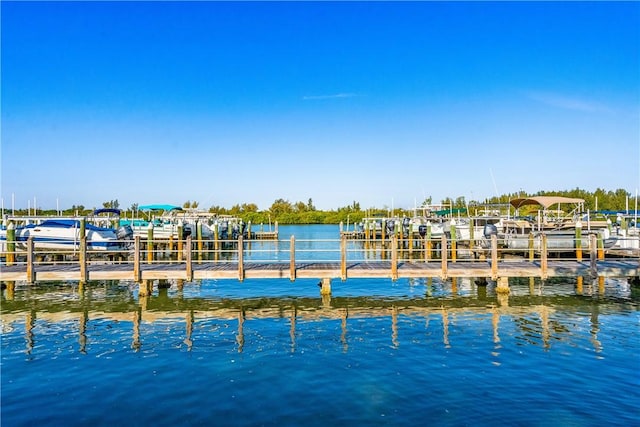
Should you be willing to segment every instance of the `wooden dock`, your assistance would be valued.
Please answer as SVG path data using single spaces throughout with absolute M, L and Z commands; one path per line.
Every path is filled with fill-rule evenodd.
M 580 251 L 575 258 L 549 258 L 545 250 L 535 257 L 523 258 L 507 257 L 499 253 L 497 241 L 493 239 L 492 246 L 485 255 L 460 258 L 455 247 L 449 246 L 445 236 L 439 242 L 438 258 L 433 258 L 431 250 L 407 251 L 402 249 L 395 238 L 378 259 L 362 258 L 363 249 L 348 251 L 346 236 L 335 242 L 337 248 L 331 256 L 335 259 L 313 260 L 297 259 L 296 244 L 293 235 L 290 241 L 277 243 L 289 249 L 276 252 L 287 259 L 252 259 L 248 244 L 241 237 L 235 246 L 206 254 L 199 252 L 200 245 L 190 237 L 177 243 L 177 248 L 168 257 L 160 258 L 157 253 L 144 248 L 154 247 L 136 238 L 132 255 L 106 258 L 102 254 L 88 253 L 84 239 L 76 256 L 66 258 L 54 253 L 34 250 L 33 241 L 28 242 L 26 252 L 5 257 L 0 269 L 0 282 L 72 281 L 85 282 L 92 280 L 128 280 L 140 283 L 149 281 L 172 279 L 190 281 L 206 279 L 229 279 L 242 281 L 246 279 L 321 279 L 325 285 L 332 279 L 346 280 L 351 279 L 376 278 L 396 280 L 402 278 L 435 278 L 474 277 L 498 281 L 512 277 L 538 277 L 544 279 L 552 277 L 640 277 L 640 257 L 605 258 L 604 253 L 592 245 L 584 260 Z
M 640 277 L 640 265 L 637 260 L 615 260 L 599 260 L 594 265 L 589 262 L 555 260 L 547 262 L 546 268 L 538 261 L 515 260 L 501 261 L 495 266 L 489 261 L 448 262 L 445 266 L 437 262 L 400 262 L 393 265 L 391 261 L 369 262 L 351 262 L 344 264 L 337 262 L 258 263 L 218 262 L 208 262 L 189 264 L 185 262 L 156 262 L 152 264 L 140 264 L 138 268 L 132 263 L 125 262 L 103 263 L 92 263 L 84 269 L 77 263 L 69 264 L 40 264 L 29 267 L 25 264 L 3 266 L 0 272 L 0 282 L 25 281 L 29 283 L 44 281 L 128 280 L 135 281 L 173 279 L 190 281 L 206 279 L 231 279 L 241 281 L 245 279 L 287 279 L 292 280 L 308 278 L 319 279 L 351 279 L 376 278 L 396 280 L 402 278 L 432 278 L 475 277 L 492 279 L 516 277 L 537 277 L 541 278 L 589 276 L 598 277 Z

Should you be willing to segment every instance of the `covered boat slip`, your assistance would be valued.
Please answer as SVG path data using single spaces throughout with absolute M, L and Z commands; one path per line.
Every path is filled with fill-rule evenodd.
M 605 219 L 597 220 L 593 220 L 589 211 L 585 210 L 584 206 L 585 202 L 584 199 L 559 196 L 535 196 L 537 197 L 518 198 L 510 200 L 510 205 L 515 209 L 514 218 L 521 216 L 526 213 L 536 214 L 532 217 L 532 228 L 537 230 L 571 228 L 575 227 L 577 222 L 584 222 L 584 228 L 601 228 L 609 225 Z M 530 207 L 539 207 L 532 213 Z M 521 209 L 525 211 L 521 213 Z

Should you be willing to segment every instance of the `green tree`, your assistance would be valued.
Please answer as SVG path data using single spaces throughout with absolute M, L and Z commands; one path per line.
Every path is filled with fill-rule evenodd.
M 290 213 L 294 210 L 292 204 L 287 200 L 282 199 L 278 199 L 274 201 L 269 210 L 271 214 L 277 218 L 282 215 Z
M 119 207 L 119 203 L 117 199 L 113 200 L 112 200 L 105 202 L 102 203 L 103 207 L 103 208 L 107 208 L 118 209 Z

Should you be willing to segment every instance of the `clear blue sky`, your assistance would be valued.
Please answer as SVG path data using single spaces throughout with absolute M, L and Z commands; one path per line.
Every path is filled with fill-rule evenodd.
M 387 2 L 1 2 L 2 195 L 5 207 L 26 207 L 35 197 L 39 208 L 69 207 L 74 204 L 100 208 L 103 202 L 118 199 L 121 205 L 198 201 L 203 208 L 253 202 L 265 210 L 279 197 L 293 203 L 311 198 L 318 209 L 334 209 L 358 201 L 362 207 L 412 207 L 431 195 L 435 203 L 447 197 L 481 201 L 498 193 L 582 188 L 589 191 L 625 189 L 633 194 L 640 185 L 640 2 Z

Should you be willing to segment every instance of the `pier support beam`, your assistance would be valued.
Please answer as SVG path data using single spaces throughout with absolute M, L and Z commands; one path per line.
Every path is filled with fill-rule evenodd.
M 139 285 L 139 296 L 147 296 L 151 294 L 152 290 L 152 281 L 151 281 L 147 279 L 142 279 Z
M 330 295 L 331 293 L 331 279 L 329 278 L 322 278 L 321 283 L 321 289 L 320 291 L 321 295 Z
M 498 277 L 497 279 L 497 283 L 496 292 L 498 293 L 505 294 L 509 294 L 510 290 L 507 277 Z
M 16 258 L 15 255 L 16 247 L 15 243 L 16 237 L 16 227 L 13 221 L 10 221 L 7 227 L 6 234 L 6 251 L 7 249 L 6 258 L 6 265 L 10 266 L 14 264 Z
M 5 283 L 2 284 L 6 287 L 4 288 L 6 292 L 5 294 L 5 298 L 10 301 L 14 299 L 15 293 L 15 281 L 9 281 Z

